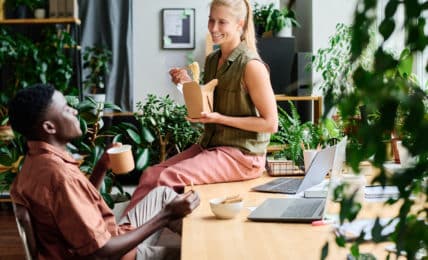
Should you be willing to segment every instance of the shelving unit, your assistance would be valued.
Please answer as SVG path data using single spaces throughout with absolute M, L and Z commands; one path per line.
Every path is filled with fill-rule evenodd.
M 29 19 L 8 19 L 0 20 L 0 25 L 49 25 L 62 24 L 70 26 L 71 35 L 74 40 L 77 44 L 77 48 L 74 52 L 75 72 L 76 84 L 78 88 L 79 94 L 79 99 L 81 100 L 83 99 L 82 76 L 82 66 L 81 55 L 80 40 L 81 42 L 80 35 L 81 35 L 80 30 L 81 20 L 77 18 L 73 17 L 63 17 L 59 18 L 53 18 L 37 19 L 33 18 Z

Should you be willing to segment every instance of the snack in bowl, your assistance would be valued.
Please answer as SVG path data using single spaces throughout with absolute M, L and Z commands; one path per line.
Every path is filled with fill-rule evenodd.
M 210 204 L 211 210 L 216 217 L 222 219 L 228 219 L 233 218 L 237 215 L 238 215 L 241 210 L 243 207 L 243 200 L 241 196 L 239 195 L 236 195 L 232 196 L 219 198 L 215 198 L 210 200 Z

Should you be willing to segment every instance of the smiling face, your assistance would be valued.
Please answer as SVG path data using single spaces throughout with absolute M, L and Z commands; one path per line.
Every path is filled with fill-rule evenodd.
M 223 45 L 235 45 L 239 44 L 241 35 L 242 34 L 243 20 L 240 20 L 231 14 L 230 8 L 223 5 L 215 5 L 211 7 L 209 19 L 208 24 L 208 29 L 211 35 L 214 44 Z
M 52 101 L 48 108 L 43 121 L 42 124 L 43 129 L 50 135 L 54 136 L 57 141 L 66 143 L 82 135 L 78 118 L 76 116 L 78 111 L 68 105 L 66 100 L 62 93 L 56 90 L 52 97 Z

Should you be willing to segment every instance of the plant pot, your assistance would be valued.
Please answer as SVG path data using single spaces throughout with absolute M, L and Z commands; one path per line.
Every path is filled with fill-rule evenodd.
M 16 7 L 15 12 L 15 18 L 20 19 L 24 19 L 29 17 L 29 13 L 30 13 L 27 6 L 24 5 L 20 5 Z
M 98 108 L 99 110 L 103 110 L 104 109 L 104 105 L 106 98 L 106 94 L 86 94 L 86 96 L 90 97 L 95 100 L 98 104 L 99 107 Z M 91 111 L 94 115 L 98 112 L 96 110 Z M 100 115 L 101 117 L 103 114 L 103 112 L 101 112 Z
M 46 17 L 46 10 L 42 8 L 38 8 L 34 10 L 34 17 L 37 19 L 42 19 Z
M 286 26 L 284 26 L 280 31 L 275 34 L 276 37 L 293 37 L 292 32 L 292 27 Z

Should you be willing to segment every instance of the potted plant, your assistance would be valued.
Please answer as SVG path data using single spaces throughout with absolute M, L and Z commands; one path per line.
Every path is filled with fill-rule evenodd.
M 86 47 L 83 55 L 84 64 L 83 62 L 83 68 L 87 70 L 87 75 L 83 83 L 85 87 L 89 89 L 90 95 L 96 100 L 102 103 L 105 101 L 105 94 L 104 90 L 106 79 L 107 74 L 110 69 L 110 64 L 112 57 L 111 51 L 104 47 L 95 45 L 97 46 Z
M 293 161 L 296 166 L 303 166 L 303 149 L 315 149 L 329 145 L 333 145 L 343 137 L 343 133 L 337 124 L 331 119 L 325 118 L 316 124 L 309 121 L 304 123 L 300 121 L 300 117 L 293 102 L 289 101 L 288 102 L 290 113 L 278 106 L 279 124 L 279 128 L 277 132 L 271 136 L 270 145 L 284 145 L 283 149 L 273 154 L 275 158 L 285 158 Z
M 101 106 L 95 100 L 90 97 L 86 97 L 81 103 L 76 96 L 66 96 L 68 103 L 79 111 L 79 115 L 78 115 L 82 132 L 82 136 L 69 143 L 67 147 L 71 153 L 80 159 L 80 164 L 79 166 L 81 171 L 88 174 L 92 173 L 95 165 L 101 157 L 106 148 L 107 138 L 113 138 L 113 136 L 108 134 L 108 129 L 104 129 L 104 122 L 102 118 L 102 108 L 109 108 L 116 111 L 121 111 L 121 108 L 111 103 L 106 103 Z M 115 175 L 109 170 L 104 178 L 104 180 L 100 188 L 100 193 L 110 208 L 114 208 L 115 204 L 128 200 L 129 200 L 130 196 L 128 193 L 124 192 L 122 185 L 117 180 Z
M 253 10 L 254 22 L 256 29 L 257 35 L 262 36 L 274 35 L 278 37 L 288 37 L 292 36 L 291 31 L 292 26 L 300 26 L 295 17 L 294 11 L 285 7 L 283 9 L 279 9 L 275 8 L 273 2 L 268 5 L 260 5 L 256 3 Z
M 352 28 L 350 65 L 352 69 L 353 91 L 342 95 L 333 105 L 339 106 L 343 118 L 354 116 L 359 104 L 366 104 L 366 108 L 369 114 L 373 112 L 378 113 L 378 117 L 370 123 L 360 125 L 359 130 L 355 134 L 355 140 L 358 140 L 358 146 L 347 149 L 347 162 L 357 174 L 360 162 L 372 156 L 372 165 L 379 169 L 371 184 L 397 186 L 399 193 L 397 198 L 392 198 L 385 202 L 386 205 L 395 205 L 400 208 L 394 218 L 398 222 L 391 233 L 386 236 L 383 231 L 389 226 L 381 223 L 378 218 L 369 232 L 373 238 L 373 243 L 392 242 L 396 247 L 394 259 L 404 255 L 408 259 L 426 258 L 427 246 L 427 232 L 428 228 L 426 210 L 428 163 L 428 140 L 425 133 L 428 128 L 428 108 L 426 104 L 428 96 L 421 83 L 415 82 L 410 74 L 404 73 L 397 75 L 397 68 L 407 70 L 412 63 L 411 57 L 426 50 L 428 42 L 419 39 L 426 39 L 426 34 L 423 30 L 419 30 L 421 24 L 426 24 L 426 18 L 419 10 L 426 8 L 426 3 L 422 2 L 388 0 L 384 4 L 384 12 L 377 11 L 377 6 L 368 1 L 359 1 Z M 403 145 L 415 159 L 414 163 L 388 174 L 385 167 L 385 145 L 383 141 L 386 134 L 391 134 L 396 128 L 400 120 L 400 130 L 407 135 Z M 403 26 L 407 55 L 397 57 L 385 50 L 384 42 L 388 40 L 392 34 L 397 23 L 396 11 L 401 9 L 407 10 L 401 19 L 405 21 L 418 21 L 417 24 L 410 22 L 405 22 Z M 354 222 L 362 206 L 352 198 L 340 201 L 339 226 L 346 222 Z M 376 30 L 384 39 L 375 44 L 373 66 L 369 68 L 357 63 L 369 48 L 370 30 L 372 26 L 376 26 Z M 364 259 L 364 252 L 360 251 L 359 245 L 364 242 L 364 232 L 352 242 L 350 255 L 356 259 Z M 338 233 L 335 241 L 341 247 L 348 247 L 349 244 L 343 234 Z M 329 246 L 327 241 L 321 252 L 323 259 L 327 257 Z M 380 13 L 385 14 L 384 20 L 378 21 L 375 16 Z M 339 186 L 335 193 L 341 192 Z M 415 207 L 421 209 L 415 211 Z
M 32 9 L 34 13 L 34 17 L 40 19 L 42 19 L 46 17 L 47 0 L 34 0 L 33 4 L 31 9 Z
M 116 136 L 114 140 L 133 144 L 133 147 L 136 160 L 137 169 L 142 169 L 147 165 L 142 162 L 147 162 L 151 165 L 164 161 L 169 157 L 178 153 L 197 142 L 198 139 L 202 132 L 202 127 L 198 124 L 193 124 L 184 119 L 187 114 L 185 105 L 179 105 L 171 99 L 168 95 L 164 97 L 159 97 L 149 94 L 144 102 L 137 102 L 137 111 L 134 115 L 139 125 L 137 126 L 127 123 L 122 123 L 112 127 L 113 132 Z

